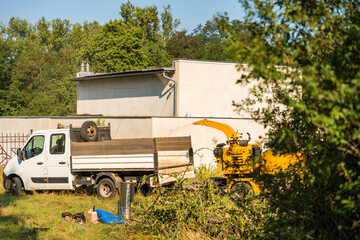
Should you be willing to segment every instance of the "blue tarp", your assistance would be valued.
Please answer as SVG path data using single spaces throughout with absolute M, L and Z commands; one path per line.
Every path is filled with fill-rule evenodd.
M 117 216 L 112 213 L 99 209 L 96 209 L 97 214 L 100 222 L 107 223 L 112 223 L 123 224 L 125 223 L 125 219 L 124 218 L 121 214 Z

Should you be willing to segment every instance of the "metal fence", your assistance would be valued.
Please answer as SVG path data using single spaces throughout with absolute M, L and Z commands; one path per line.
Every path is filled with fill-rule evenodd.
M 22 147 L 33 131 L 31 129 L 30 133 L 1 133 L 0 136 L 0 166 L 4 166 L 4 164 L 16 154 L 17 149 Z

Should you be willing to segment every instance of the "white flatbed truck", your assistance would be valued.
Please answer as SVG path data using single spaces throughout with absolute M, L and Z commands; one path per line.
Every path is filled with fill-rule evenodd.
M 93 122 L 85 122 L 81 129 L 76 128 L 35 131 L 29 138 L 23 148 L 17 150 L 17 155 L 7 162 L 3 172 L 3 184 L 5 189 L 17 193 L 23 190 L 72 190 L 81 186 L 94 186 L 100 198 L 109 198 L 115 196 L 121 181 L 140 182 L 145 175 L 148 187 L 153 187 L 157 184 L 168 184 L 176 180 L 171 174 L 176 173 L 182 174 L 186 178 L 194 178 L 193 155 L 190 136 L 182 137 L 154 138 L 117 139 L 111 140 L 108 135 L 99 135 L 99 130 Z M 82 135 L 89 135 L 81 138 L 74 133 L 81 131 Z M 96 135 L 96 139 L 90 139 Z M 110 134 L 110 125 L 108 130 Z

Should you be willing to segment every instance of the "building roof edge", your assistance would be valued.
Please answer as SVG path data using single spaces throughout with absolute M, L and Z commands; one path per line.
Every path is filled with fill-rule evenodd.
M 79 77 L 69 78 L 70 81 L 76 81 L 93 80 L 113 78 L 126 77 L 132 76 L 147 75 L 157 74 L 165 72 L 174 72 L 176 68 L 167 67 L 163 67 L 165 68 L 158 68 L 148 69 L 129 71 L 120 72 L 108 73 L 102 73 L 91 75 Z

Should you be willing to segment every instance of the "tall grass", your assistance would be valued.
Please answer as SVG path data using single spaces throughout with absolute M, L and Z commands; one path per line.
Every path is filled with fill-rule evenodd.
M 263 199 L 256 197 L 239 202 L 235 202 L 227 195 L 221 195 L 211 186 L 203 191 L 183 189 L 184 181 L 180 180 L 171 188 L 159 188 L 146 197 L 140 194 L 135 194 L 133 205 L 133 220 L 122 225 L 110 224 L 94 224 L 86 222 L 84 226 L 85 230 L 73 222 L 67 223 L 62 220 L 61 216 L 62 212 L 69 212 L 73 213 L 82 212 L 86 214 L 93 206 L 117 214 L 118 198 L 107 200 L 99 199 L 94 192 L 83 191 L 40 192 L 25 193 L 15 197 L 4 190 L 3 186 L 0 187 L 0 239 L 166 239 L 170 238 L 183 239 L 217 239 L 260 238 L 264 232 L 263 227 L 268 215 L 267 209 Z M 49 230 L 36 230 L 32 232 L 31 227 L 37 227 L 36 223 Z
M 87 213 L 93 206 L 117 214 L 118 198 L 107 200 L 99 199 L 95 194 L 84 191 L 70 192 L 71 191 L 51 192 L 40 192 L 25 193 L 15 197 L 10 193 L 5 191 L 1 184 L 0 191 L 0 239 L 126 239 L 145 239 L 150 236 L 143 236 L 140 231 L 130 230 L 134 227 L 129 224 L 124 225 L 106 224 L 92 224 L 87 222 L 83 225 L 87 229 L 85 230 L 73 222 L 67 223 L 62 220 L 61 213 L 68 212 L 72 213 L 83 212 L 87 215 Z M 36 223 L 44 227 L 48 227 L 48 230 L 31 231 L 31 227 L 37 227 Z M 2 168 L 0 173 L 2 176 Z

